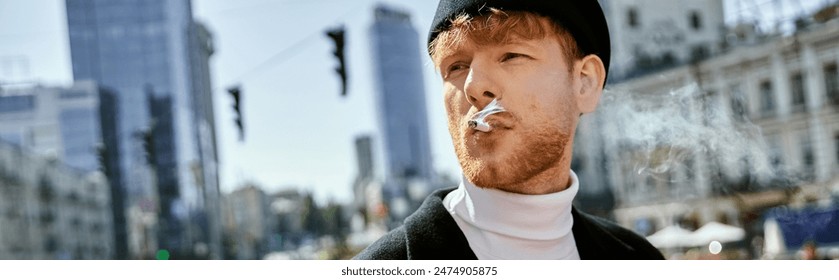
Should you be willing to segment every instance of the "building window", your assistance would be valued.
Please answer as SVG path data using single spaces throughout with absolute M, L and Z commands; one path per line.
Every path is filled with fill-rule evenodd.
M 12 95 L 10 96 L 0 96 L 0 113 L 11 113 L 29 111 L 33 111 L 35 108 L 35 99 L 34 95 Z
M 759 88 L 761 103 L 760 111 L 762 116 L 770 116 L 774 113 L 775 107 L 775 103 L 773 91 L 771 82 L 769 80 L 765 80 L 760 83 Z
M 702 29 L 702 21 L 701 16 L 698 11 L 692 11 L 690 15 L 690 20 L 691 26 L 694 30 L 698 30 Z
M 691 51 L 691 60 L 692 62 L 696 62 L 701 61 L 709 57 L 710 53 L 710 52 L 707 46 L 702 44 L 698 44 L 700 45 L 696 45 L 692 46 Z
M 627 12 L 628 24 L 629 27 L 634 28 L 638 27 L 639 23 L 638 22 L 638 13 L 636 9 L 634 8 L 629 8 Z
M 770 162 L 774 170 L 780 171 L 781 167 L 783 163 L 783 150 L 781 146 L 780 139 L 776 136 L 767 136 L 767 142 L 769 149 L 769 156 Z
M 839 105 L 839 71 L 837 71 L 837 66 L 834 62 L 824 67 L 824 72 L 825 86 L 827 99 L 831 104 Z
M 735 119 L 741 121 L 745 121 L 747 117 L 747 104 L 746 96 L 743 94 L 741 85 L 737 84 L 730 86 L 730 94 L 731 102 L 730 107 L 733 115 Z
M 23 137 L 24 136 L 19 133 L 0 133 L 0 141 L 4 141 L 11 144 L 18 146 L 23 146 Z
M 812 181 L 815 177 L 815 159 L 812 144 L 809 135 L 805 133 L 801 138 L 802 166 L 802 174 L 804 175 L 804 179 L 808 181 Z
M 806 103 L 804 79 L 803 73 L 799 72 L 791 75 L 792 99 L 792 108 L 794 112 L 801 112 L 806 110 Z

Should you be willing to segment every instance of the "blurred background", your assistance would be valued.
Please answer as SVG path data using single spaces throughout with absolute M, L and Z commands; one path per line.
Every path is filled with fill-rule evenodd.
M 0 0 L 0 259 L 347 259 L 400 223 L 435 189 L 457 186 L 461 176 L 446 127 L 440 80 L 424 46 L 437 1 L 248 0 L 244 1 L 194 0 Z M 572 166 L 582 183 L 574 204 L 585 211 L 610 219 L 646 237 L 670 259 L 839 259 L 839 59 L 839 2 L 832 0 L 601 0 L 611 32 L 613 53 L 608 84 L 598 112 L 583 116 L 576 137 Z

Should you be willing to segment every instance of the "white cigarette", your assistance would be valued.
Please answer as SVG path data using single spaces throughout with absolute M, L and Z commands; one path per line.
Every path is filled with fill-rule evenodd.
M 483 121 L 478 121 L 472 120 L 468 122 L 468 123 L 470 127 L 476 130 L 484 132 L 489 132 L 493 129 L 492 128 L 489 124 Z
M 476 116 L 473 117 L 473 120 L 468 121 L 468 126 L 473 129 L 484 132 L 490 132 L 493 128 L 484 120 L 487 116 L 505 111 L 505 109 L 499 104 L 497 99 L 493 99 L 484 109 L 478 112 Z

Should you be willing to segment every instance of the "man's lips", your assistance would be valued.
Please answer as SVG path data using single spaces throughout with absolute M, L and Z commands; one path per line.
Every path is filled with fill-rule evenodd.
M 501 112 L 494 114 L 485 117 L 484 121 L 492 127 L 493 131 L 497 129 L 513 129 L 515 121 L 511 113 L 505 112 Z M 468 119 L 464 121 L 464 126 L 467 130 L 467 134 L 475 133 L 480 131 L 470 128 L 468 122 L 472 119 Z M 492 133 L 492 131 L 488 131 L 490 132 L 485 133 Z

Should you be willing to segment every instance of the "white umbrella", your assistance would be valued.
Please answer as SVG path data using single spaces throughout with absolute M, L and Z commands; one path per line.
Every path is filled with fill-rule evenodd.
M 693 236 L 691 232 L 678 226 L 669 226 L 647 237 L 647 240 L 654 246 L 658 248 L 692 247 L 693 243 L 691 241 Z
M 743 240 L 745 236 L 745 230 L 735 226 L 727 225 L 716 222 L 709 222 L 697 230 L 693 234 L 693 240 L 696 244 L 701 245 L 708 244 L 713 241 L 717 241 L 721 243 L 731 242 Z

